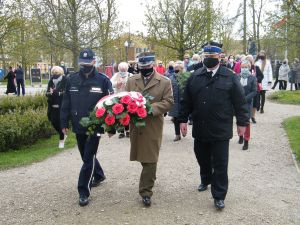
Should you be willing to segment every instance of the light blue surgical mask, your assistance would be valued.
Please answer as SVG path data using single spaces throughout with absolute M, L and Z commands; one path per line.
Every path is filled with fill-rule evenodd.
M 126 76 L 127 74 L 127 72 L 119 72 L 119 73 L 122 78 Z
M 248 68 L 241 68 L 241 76 L 243 77 L 247 77 L 251 75 L 251 73 Z

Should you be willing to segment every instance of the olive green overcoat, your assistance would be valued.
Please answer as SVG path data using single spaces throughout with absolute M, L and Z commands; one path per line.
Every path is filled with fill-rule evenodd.
M 148 94 L 154 98 L 151 103 L 153 110 L 153 115 L 146 117 L 146 127 L 136 127 L 132 122 L 130 125 L 130 140 L 131 144 L 130 155 L 130 161 L 137 161 L 145 163 L 155 163 L 158 161 L 160 146 L 161 148 L 162 137 L 164 118 L 164 113 L 168 113 L 174 104 L 172 88 L 170 79 L 159 74 L 156 71 L 154 75 L 146 86 L 144 84 L 143 79 L 140 74 L 135 75 L 129 78 L 126 87 L 126 91 L 134 91 L 139 92 L 143 94 Z

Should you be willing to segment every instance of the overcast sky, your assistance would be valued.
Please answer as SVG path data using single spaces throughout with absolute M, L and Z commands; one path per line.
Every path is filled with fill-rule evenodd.
M 135 33 L 137 32 L 135 31 L 140 31 L 146 34 L 146 29 L 142 24 L 145 19 L 144 12 L 145 14 L 145 2 L 148 0 L 116 0 L 117 2 L 119 14 L 118 15 L 120 20 L 124 22 L 129 22 L 130 24 L 130 32 Z M 222 12 L 223 10 L 224 15 L 228 15 L 230 17 L 236 15 L 239 4 L 243 2 L 243 0 L 213 0 L 213 3 L 215 7 L 221 6 Z M 234 29 L 236 33 L 240 25 L 237 23 Z M 268 7 L 269 9 L 269 4 Z

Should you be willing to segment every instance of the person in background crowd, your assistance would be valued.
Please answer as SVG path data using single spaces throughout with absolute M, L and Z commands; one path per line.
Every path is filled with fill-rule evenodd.
M 242 55 L 236 55 L 235 60 L 236 58 L 236 60 L 233 70 L 236 74 L 239 74 L 240 72 L 240 66 Z
M 140 162 L 143 168 L 141 173 L 139 185 L 139 193 L 142 198 L 143 204 L 147 207 L 151 206 L 151 198 L 153 194 L 152 189 L 156 179 L 156 173 L 157 165 L 162 139 L 163 126 L 164 120 L 163 115 L 169 111 L 172 107 L 174 102 L 171 82 L 169 78 L 160 75 L 154 70 L 153 66 L 155 59 L 154 53 L 148 52 L 144 52 L 139 54 L 138 63 L 141 74 L 130 77 L 126 85 L 126 91 L 136 91 L 142 93 L 147 93 L 154 98 L 150 102 L 153 110 L 152 115 L 145 118 L 146 126 L 144 127 L 136 127 L 134 123 L 130 123 L 130 140 L 131 144 L 130 155 L 130 160 Z
M 4 80 L 7 79 L 7 89 L 5 93 L 7 96 L 10 92 L 11 93 L 17 94 L 15 83 L 15 75 L 12 70 L 12 69 L 11 65 L 8 69 L 8 71 L 7 75 L 3 78 Z
M 170 61 L 168 64 L 168 68 L 166 72 L 165 71 L 165 76 L 169 78 L 174 74 L 174 61 Z
M 129 77 L 134 75 L 126 71 L 128 71 L 128 64 L 125 62 L 121 62 L 118 66 L 118 71 L 120 72 L 115 73 L 111 79 L 112 86 L 114 90 L 114 93 L 117 93 L 125 91 L 125 87 Z M 129 137 L 129 126 L 126 126 L 125 129 L 126 133 L 126 137 L 130 138 Z M 119 138 L 124 138 L 125 136 L 124 131 L 121 131 L 120 135 L 119 133 Z
M 71 119 L 73 132 L 76 134 L 77 143 L 83 163 L 80 172 L 78 181 L 79 203 L 80 206 L 86 206 L 89 202 L 89 197 L 91 193 L 91 187 L 97 187 L 100 183 L 106 179 L 102 168 L 96 157 L 97 152 L 100 139 L 100 133 L 104 132 L 101 127 L 91 135 L 87 136 L 87 129 L 81 126 L 80 121 L 82 117 L 87 117 L 94 108 L 97 102 L 103 97 L 110 94 L 110 90 L 112 89 L 110 80 L 106 75 L 98 73 L 95 67 L 96 60 L 94 52 L 90 49 L 85 49 L 80 52 L 78 63 L 80 67 L 80 71 L 72 74 L 70 76 L 67 80 L 65 92 L 62 103 L 60 118 L 62 130 L 65 135 L 67 135 L 69 124 L 69 119 Z M 113 135 L 113 133 L 108 133 L 109 137 Z
M 180 123 L 179 125 L 178 119 L 180 108 L 180 104 L 182 89 L 181 91 L 180 86 L 178 81 L 179 75 L 180 77 L 183 71 L 184 67 L 184 66 L 182 61 L 178 61 L 176 62 L 175 63 L 175 72 L 170 78 L 172 85 L 173 94 L 174 100 L 174 104 L 171 110 L 168 114 L 171 118 L 172 116 L 172 122 L 174 123 L 175 131 L 175 137 L 173 141 L 175 142 L 181 140 L 180 127 Z
M 255 118 L 256 112 L 257 111 L 260 109 L 260 91 L 262 90 L 262 86 L 261 83 L 264 77 L 264 76 L 259 67 L 257 66 L 255 66 L 253 56 L 251 55 L 247 55 L 246 58 L 251 64 L 251 71 L 252 75 L 256 77 L 257 83 L 257 92 L 253 99 L 253 104 L 251 116 L 251 119 L 253 123 L 257 123 Z
M 67 69 L 65 65 L 64 61 L 61 61 L 60 66 L 63 70 L 64 71 L 64 75 L 67 75 L 68 73 Z
M 222 209 L 226 206 L 224 202 L 228 188 L 228 175 L 229 141 L 232 137 L 234 111 L 236 116 L 238 135 L 244 135 L 246 126 L 249 124 L 248 111 L 248 105 L 246 101 L 243 88 L 237 77 L 233 72 L 219 63 L 222 44 L 213 41 L 203 45 L 204 53 L 203 68 L 195 72 L 190 76 L 184 89 L 178 121 L 181 123 L 180 128 L 183 136 L 187 135 L 187 127 L 188 115 L 192 114 L 193 120 L 193 126 L 192 135 L 194 139 L 194 150 L 200 169 L 201 183 L 197 190 L 201 192 L 207 190 L 208 185 L 211 184 L 211 190 L 214 200 L 214 204 L 217 209 Z
M 290 72 L 288 74 L 288 78 L 290 85 L 290 89 L 292 92 L 293 88 L 293 83 L 295 87 L 295 91 L 296 90 L 298 89 L 298 85 L 295 82 L 296 76 L 296 72 L 295 63 L 297 60 L 297 58 L 295 58 L 293 63 L 291 65 Z
M 300 62 L 298 58 L 296 58 L 295 57 L 294 62 L 292 65 L 292 70 L 294 71 L 295 83 L 295 90 L 300 90 Z
M 225 66 L 227 66 L 227 60 L 226 56 L 224 52 L 223 51 L 220 55 L 220 65 Z
M 235 65 L 234 56 L 233 55 L 229 55 L 228 58 L 227 64 L 227 68 L 231 69 L 232 70 L 233 70 Z
M 281 66 L 280 65 L 278 78 L 279 84 L 279 90 L 286 90 L 287 86 L 288 76 L 289 71 L 290 73 L 290 68 L 288 64 L 288 59 L 284 59 Z
M 251 65 L 250 61 L 246 60 L 242 60 L 244 61 L 241 61 L 241 72 L 238 76 L 240 80 L 240 82 L 244 89 L 245 97 L 247 102 L 248 110 L 247 115 L 248 113 L 248 121 L 249 119 L 250 121 L 253 102 L 253 98 L 256 96 L 257 92 L 257 82 L 256 77 L 252 75 L 251 70 Z M 250 123 L 249 123 L 246 128 L 244 135 L 239 135 L 239 144 L 244 144 L 242 149 L 247 151 L 248 147 L 250 138 Z
M 270 61 L 267 58 L 266 52 L 264 51 L 260 51 L 256 59 L 255 65 L 259 67 L 262 72 L 264 76 L 263 80 L 262 81 L 262 89 L 260 92 L 261 101 L 260 106 L 260 113 L 264 113 L 265 97 L 266 91 L 270 90 L 273 78 L 272 75 L 272 69 Z
M 59 148 L 64 148 L 65 140 L 67 136 L 63 134 L 60 124 L 60 111 L 63 97 L 65 90 L 66 82 L 66 78 L 65 78 L 63 69 L 59 66 L 54 66 L 51 70 L 52 77 L 49 80 L 46 93 L 48 105 L 47 116 L 52 125 L 59 135 Z
M 132 74 L 134 74 L 134 63 L 136 62 L 132 61 L 128 61 L 129 66 L 128 67 L 128 71 L 126 71 Z
M 275 80 L 274 84 L 272 88 L 274 90 L 276 87 L 278 83 L 279 69 L 282 64 L 280 61 L 276 61 L 275 70 L 274 72 Z
M 189 54 L 185 54 L 184 57 L 183 61 L 184 63 L 184 71 L 188 71 L 187 70 L 190 65 L 192 65 L 192 63 L 190 59 L 190 55 Z
M 203 64 L 201 58 L 199 54 L 194 54 L 192 57 L 192 65 L 190 65 L 187 69 L 187 71 L 191 72 L 191 73 L 197 70 L 198 69 L 203 67 Z
M 22 68 L 21 65 L 17 65 L 17 69 L 14 72 L 16 76 L 17 88 L 17 95 L 20 96 L 20 86 L 22 89 L 22 94 L 24 97 L 25 93 L 25 88 L 24 73 Z
M 166 71 L 165 67 L 163 65 L 162 61 L 159 61 L 158 63 L 158 67 L 157 65 L 156 70 L 159 74 L 164 75 Z

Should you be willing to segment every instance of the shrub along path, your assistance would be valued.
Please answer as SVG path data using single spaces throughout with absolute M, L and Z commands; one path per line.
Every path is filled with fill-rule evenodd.
M 0 172 L 1 201 L 0 206 L 0 220 L 2 224 L 152 224 L 299 224 L 300 218 L 300 175 L 297 171 L 291 155 L 291 151 L 282 124 L 284 118 L 300 114 L 300 106 L 276 104 L 267 101 L 264 114 L 257 114 L 258 123 L 252 126 L 252 137 L 249 151 L 242 151 L 235 135 L 230 144 L 229 181 L 229 191 L 225 202 L 226 207 L 222 212 L 218 212 L 214 209 L 210 191 L 200 193 L 196 190 L 199 183 L 199 173 L 193 150 L 193 142 L 190 128 L 188 136 L 178 143 L 173 142 L 174 135 L 173 126 L 168 118 L 166 119 L 163 142 L 158 167 L 157 179 L 152 208 L 144 209 L 138 195 L 138 185 L 141 166 L 135 162 L 129 162 L 129 139 L 118 140 L 117 135 L 110 139 L 105 135 L 102 139 L 98 156 L 108 179 L 100 186 L 92 190 L 91 203 L 85 208 L 78 207 L 77 180 L 81 162 L 77 148 L 67 151 L 41 162 L 28 166 Z

